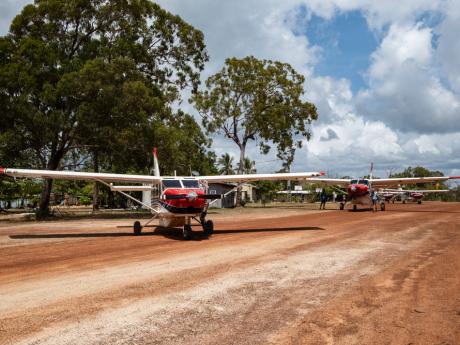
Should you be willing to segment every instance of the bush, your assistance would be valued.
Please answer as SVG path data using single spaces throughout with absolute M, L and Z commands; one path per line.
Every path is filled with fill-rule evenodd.
M 88 197 L 81 196 L 83 197 L 80 197 L 79 201 L 81 205 L 87 206 L 92 204 L 92 200 Z

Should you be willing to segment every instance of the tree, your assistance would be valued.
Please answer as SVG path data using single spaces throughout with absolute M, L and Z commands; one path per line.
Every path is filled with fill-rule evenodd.
M 256 173 L 255 163 L 256 162 L 247 157 L 245 157 L 244 160 L 243 165 L 243 169 L 242 169 L 244 174 L 252 174 Z
M 399 173 L 390 174 L 389 177 L 394 178 L 421 177 L 440 176 L 444 176 L 443 172 L 436 170 L 437 171 L 432 171 L 424 167 L 418 166 L 414 168 L 410 167 L 406 168 L 403 172 Z M 414 187 L 412 188 L 431 189 L 448 189 L 448 187 L 445 183 L 441 182 L 437 182 L 436 184 L 430 183 L 420 184 L 416 185 L 419 187 Z M 437 196 L 428 194 L 424 196 L 424 199 L 432 199 Z
M 243 173 L 246 148 L 249 141 L 257 141 L 263 154 L 268 154 L 271 144 L 275 144 L 277 148 L 277 157 L 283 160 L 286 170 L 288 170 L 293 160 L 296 148 L 301 148 L 303 139 L 309 140 L 311 135 L 309 124 L 318 118 L 316 108 L 312 103 L 302 101 L 304 77 L 296 72 L 289 64 L 268 60 L 259 60 L 254 57 L 250 56 L 243 59 L 231 58 L 227 59 L 222 70 L 206 80 L 206 89 L 195 94 L 191 99 L 202 117 L 204 127 L 211 133 L 219 133 L 230 139 L 238 146 L 240 153 L 238 169 L 238 173 Z
M 230 154 L 226 153 L 221 156 L 218 161 L 218 165 L 220 166 L 219 173 L 222 174 L 226 175 L 230 175 L 234 174 L 233 163 L 234 158 L 230 155 Z
M 440 171 L 432 171 L 426 168 L 419 166 L 418 166 L 414 168 L 410 167 L 406 168 L 403 172 L 391 174 L 390 177 L 395 177 L 393 178 L 402 177 L 421 177 L 440 176 L 444 176 L 444 174 Z
M 204 45 L 203 34 L 178 17 L 166 12 L 157 5 L 147 0 L 130 1 L 126 0 L 92 0 L 88 1 L 66 0 L 36 0 L 34 4 L 25 6 L 21 13 L 13 19 L 8 36 L 0 38 L 0 105 L 3 119 L 0 123 L 2 134 L 1 140 L 8 140 L 6 146 L 16 148 L 18 158 L 29 157 L 30 166 L 54 170 L 58 169 L 66 155 L 86 144 L 79 141 L 85 130 L 82 126 L 91 127 L 91 135 L 106 111 L 85 107 L 80 90 L 69 87 L 85 68 L 90 70 L 91 62 L 110 65 L 119 58 L 126 61 L 125 67 L 130 65 L 143 77 L 129 82 L 128 89 L 131 104 L 141 104 L 137 113 L 152 121 L 164 105 L 178 99 L 180 89 L 188 87 L 195 91 L 199 84 L 199 74 L 208 58 Z M 47 213 L 52 184 L 52 180 L 45 180 L 40 206 L 41 212 Z M 157 102 L 154 107 L 144 107 L 143 97 L 146 93 L 157 94 L 162 94 L 161 102 Z M 122 69 L 109 76 L 123 78 L 132 71 Z M 116 130 L 104 132 L 105 138 L 109 141 L 119 134 Z M 83 116 L 96 120 L 85 123 L 79 120 Z M 8 149 L 3 148 L 0 153 L 8 154 Z M 118 100 L 127 94 L 120 92 Z

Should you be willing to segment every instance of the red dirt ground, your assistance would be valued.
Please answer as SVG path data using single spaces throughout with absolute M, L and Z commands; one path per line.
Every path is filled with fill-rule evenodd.
M 0 344 L 357 344 L 460 344 L 460 204 L 427 202 L 421 205 L 389 205 L 386 212 L 310 211 L 303 208 L 279 208 L 233 210 L 209 215 L 215 220 L 216 232 L 210 239 L 204 238 L 197 227 L 192 241 L 182 241 L 179 230 L 153 232 L 151 227 L 140 237 L 131 236 L 131 220 L 81 220 L 42 222 L 0 223 Z

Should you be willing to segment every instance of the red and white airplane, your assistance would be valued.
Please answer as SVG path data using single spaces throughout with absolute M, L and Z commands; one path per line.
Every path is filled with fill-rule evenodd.
M 154 150 L 154 175 L 136 175 L 101 173 L 65 171 L 0 168 L 0 173 L 12 177 L 82 180 L 97 181 L 107 186 L 112 190 L 120 193 L 143 207 L 150 209 L 153 216 L 148 222 L 142 225 L 139 221 L 135 222 L 133 228 L 135 235 L 139 235 L 144 227 L 155 219 L 159 217 L 159 225 L 166 228 L 175 227 L 182 227 L 184 239 L 190 239 L 192 235 L 191 221 L 195 220 L 201 225 L 206 235 L 212 235 L 214 226 L 212 220 L 206 220 L 207 211 L 209 206 L 213 201 L 209 202 L 208 200 L 219 199 L 235 191 L 242 184 L 247 182 L 265 180 L 304 180 L 324 174 L 317 172 L 285 173 L 206 176 L 185 177 L 173 176 L 160 176 L 157 156 Z M 235 183 L 236 187 L 223 195 L 207 194 L 207 183 Z M 157 201 L 151 205 L 135 198 L 126 192 L 133 191 L 154 191 L 158 191 L 159 197 Z M 138 185 L 113 185 L 119 182 L 136 184 Z
M 323 183 L 337 186 L 346 187 L 347 191 L 347 196 L 348 202 L 351 202 L 353 210 L 357 210 L 358 205 L 368 208 L 372 208 L 372 204 L 371 195 L 372 191 L 376 191 L 380 198 L 380 210 L 385 210 L 384 188 L 393 187 L 399 187 L 403 185 L 407 185 L 423 183 L 440 182 L 446 181 L 452 179 L 460 179 L 460 176 L 425 177 L 397 178 L 375 179 L 372 176 L 372 166 L 371 171 L 370 178 L 354 179 L 313 178 L 309 179 L 308 182 L 315 183 Z M 342 211 L 345 207 L 345 202 L 341 202 L 340 207 Z

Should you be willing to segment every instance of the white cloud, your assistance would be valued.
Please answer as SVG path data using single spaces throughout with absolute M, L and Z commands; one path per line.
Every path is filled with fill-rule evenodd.
M 439 43 L 437 51 L 437 56 L 443 69 L 442 73 L 448 80 L 457 93 L 460 93 L 460 41 L 459 37 L 460 27 L 460 7 L 457 2 L 451 1 L 446 4 L 445 11 L 446 15 L 445 19 L 440 25 L 437 32 L 440 36 L 439 39 Z
M 460 121 L 458 121 L 460 109 L 460 97 L 443 84 L 433 57 L 435 52 L 432 43 L 432 29 L 424 27 L 420 22 L 412 25 L 403 25 L 393 24 L 380 46 L 372 55 L 372 64 L 369 69 L 368 78 L 370 88 L 361 92 L 357 98 L 358 109 L 360 113 L 373 119 L 379 119 L 392 126 L 393 128 L 407 132 L 416 131 L 423 133 L 438 132 L 454 132 L 460 130 Z

